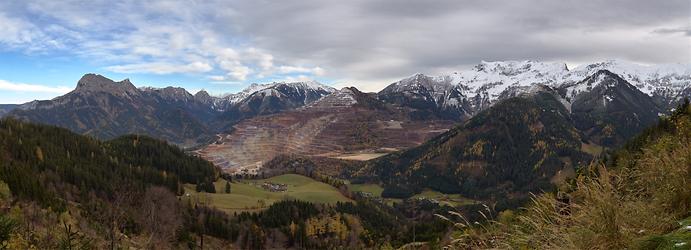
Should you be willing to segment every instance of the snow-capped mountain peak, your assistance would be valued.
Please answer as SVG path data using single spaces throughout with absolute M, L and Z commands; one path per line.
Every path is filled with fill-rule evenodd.
M 602 62 L 584 65 L 577 67 L 565 76 L 565 80 L 573 82 L 581 80 L 586 77 L 593 74 L 599 70 L 605 69 L 618 75 L 636 87 L 642 92 L 650 96 L 659 96 L 665 98 L 672 98 L 681 91 L 689 87 L 691 80 L 691 63 L 684 64 L 680 63 L 672 64 L 646 65 L 638 64 L 620 60 L 610 60 Z
M 224 95 L 220 97 L 211 97 L 212 101 L 212 108 L 217 111 L 226 111 L 233 106 L 240 105 L 248 100 L 252 99 L 269 97 L 282 98 L 287 98 L 294 101 L 299 99 L 305 104 L 310 103 L 318 99 L 336 91 L 336 89 L 315 81 L 306 81 L 302 82 L 275 82 L 263 84 L 253 83 L 241 91 L 236 93 Z
M 315 81 L 306 81 L 304 82 L 276 82 L 264 84 L 253 83 L 241 91 L 237 93 L 233 94 L 228 94 L 222 97 L 222 99 L 225 99 L 227 103 L 233 104 L 237 103 L 258 92 L 262 92 L 271 96 L 275 91 L 270 89 L 274 89 L 279 86 L 287 86 L 296 89 L 323 91 L 331 93 L 337 90 L 333 88 Z
M 612 60 L 579 66 L 570 70 L 565 63 L 529 61 L 497 61 L 493 62 L 483 61 L 470 69 L 440 76 L 429 76 L 418 74 L 412 76 L 391 84 L 379 93 L 380 98 L 401 103 L 410 102 L 419 107 L 421 100 L 431 103 L 438 109 L 451 108 L 456 108 L 465 113 L 475 113 L 489 106 L 500 99 L 514 96 L 534 90 L 533 85 L 543 85 L 553 89 L 559 89 L 570 88 L 571 94 L 580 93 L 589 89 L 582 85 L 574 85 L 603 70 L 615 74 L 628 82 L 641 92 L 657 100 L 663 105 L 670 105 L 691 93 L 691 64 L 674 64 L 644 65 L 618 60 Z
M 468 94 L 476 94 L 479 92 L 485 93 L 491 102 L 500 97 L 502 92 L 511 87 L 528 87 L 534 84 L 540 84 L 551 85 L 560 80 L 561 76 L 567 73 L 568 69 L 564 63 L 554 63 L 530 61 L 511 61 L 489 62 L 484 61 L 469 70 L 458 72 L 451 75 L 453 84 L 465 86 Z

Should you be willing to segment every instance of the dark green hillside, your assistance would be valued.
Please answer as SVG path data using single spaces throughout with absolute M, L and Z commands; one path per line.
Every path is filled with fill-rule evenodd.
M 159 170 L 174 174 L 181 182 L 188 183 L 196 183 L 216 179 L 218 172 L 211 163 L 198 157 L 192 157 L 188 155 L 182 150 L 163 141 L 144 136 L 130 135 L 117 138 L 107 142 L 109 146 L 115 149 L 113 154 L 128 164 L 138 166 L 153 166 Z
M 188 155 L 178 148 L 161 141 L 146 137 L 127 136 L 104 142 L 57 127 L 26 123 L 11 119 L 1 119 L 0 124 L 0 205 L 4 208 L 0 213 L 2 247 L 13 249 L 98 249 L 128 247 L 149 248 L 155 246 L 166 249 L 180 242 L 195 242 L 190 233 L 199 232 L 216 235 L 227 228 L 218 228 L 219 221 L 227 220 L 227 216 L 209 218 L 206 214 L 195 214 L 199 210 L 214 212 L 202 206 L 187 207 L 180 203 L 175 195 L 181 195 L 183 183 L 209 183 L 218 177 L 217 169 L 210 163 L 197 157 Z M 199 216 L 207 217 L 207 223 L 199 225 L 184 224 L 188 221 L 197 221 Z M 138 236 L 145 236 L 150 240 L 137 240 Z
M 561 170 L 565 172 L 572 171 L 574 167 L 588 161 L 592 158 L 581 151 L 581 138 L 578 131 L 572 126 L 568 112 L 552 93 L 541 92 L 533 95 L 508 99 L 477 115 L 465 124 L 439 136 L 419 147 L 371 161 L 353 176 L 365 178 L 379 178 L 386 186 L 383 195 L 403 197 L 409 196 L 423 188 L 430 188 L 449 193 L 461 193 L 469 197 L 488 198 L 493 195 L 504 196 L 524 195 L 528 192 L 551 188 L 550 179 Z
M 10 119 L 2 119 L 0 123 L 0 179 L 8 184 L 13 195 L 39 201 L 43 204 L 51 206 L 58 204 L 53 202 L 70 200 L 84 192 L 94 191 L 109 196 L 120 185 L 125 184 L 139 186 L 143 188 L 150 185 L 164 186 L 176 193 L 181 189 L 180 182 L 193 183 L 215 179 L 217 173 L 213 165 L 198 158 L 186 155 L 179 149 L 164 142 L 144 137 L 129 136 L 106 142 L 75 134 L 65 129 L 49 126 L 29 124 Z
M 536 196 L 525 209 L 503 212 L 498 221 L 490 221 L 481 227 L 457 228 L 463 233 L 454 244 L 459 248 L 516 249 L 532 248 L 559 249 L 688 249 L 691 244 L 691 161 L 691 107 L 687 101 L 669 116 L 661 118 L 656 126 L 647 129 L 611 155 L 606 162 L 592 164 L 576 178 L 574 182 L 555 193 L 546 193 Z

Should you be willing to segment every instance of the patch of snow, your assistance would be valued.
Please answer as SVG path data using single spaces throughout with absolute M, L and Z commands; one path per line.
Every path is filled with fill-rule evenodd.
M 298 92 L 311 91 L 323 91 L 329 93 L 336 92 L 334 88 L 327 86 L 315 81 L 307 81 L 303 82 L 292 82 L 288 83 L 284 82 L 276 82 L 264 84 L 260 84 L 254 83 L 236 94 L 227 94 L 221 97 L 216 100 L 215 106 L 223 106 L 223 104 L 228 104 L 230 105 L 238 103 L 242 101 L 256 93 L 274 96 L 280 96 L 280 92 L 274 88 L 280 85 L 284 85 L 294 89 Z

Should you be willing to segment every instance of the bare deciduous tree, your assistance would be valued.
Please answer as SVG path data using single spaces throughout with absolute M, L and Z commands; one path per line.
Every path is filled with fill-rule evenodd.
M 176 198 L 170 191 L 162 187 L 149 187 L 143 198 L 141 207 L 138 211 L 143 230 L 149 235 L 149 239 L 147 243 L 148 247 L 155 249 L 168 249 L 175 238 L 176 232 L 182 225 L 182 220 L 180 217 L 180 207 Z

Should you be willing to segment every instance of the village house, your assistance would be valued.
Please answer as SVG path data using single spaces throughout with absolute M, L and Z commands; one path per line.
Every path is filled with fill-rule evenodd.
M 287 186 L 286 184 L 282 184 L 269 182 L 265 182 L 262 184 L 262 188 L 271 192 L 283 192 L 287 191 Z

